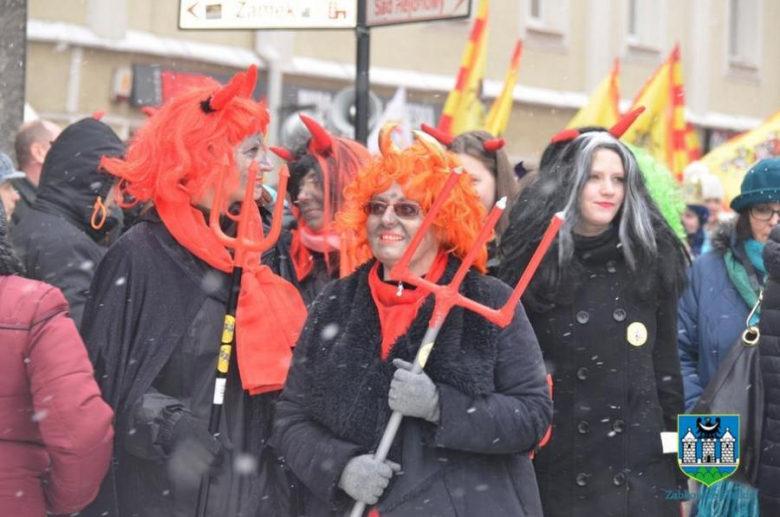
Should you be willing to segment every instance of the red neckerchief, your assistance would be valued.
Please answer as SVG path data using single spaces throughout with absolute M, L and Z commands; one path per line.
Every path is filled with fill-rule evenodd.
M 407 332 L 429 292 L 419 288 L 415 289 L 404 288 L 399 295 L 398 284 L 388 283 L 379 278 L 378 270 L 380 264 L 377 260 L 369 273 L 369 287 L 379 315 L 382 335 L 381 354 L 383 360 L 387 358 L 394 344 L 400 336 Z M 444 252 L 439 252 L 425 278 L 434 283 L 440 279 L 446 267 L 448 255 Z
M 311 251 L 322 253 L 327 264 L 329 273 L 331 273 L 330 259 L 330 253 L 337 251 L 342 247 L 340 238 L 335 233 L 329 232 L 314 232 L 306 226 L 302 217 L 299 221 L 299 226 L 297 230 L 292 230 L 291 255 L 293 267 L 295 271 L 297 280 L 302 281 L 310 274 L 313 268 L 313 258 Z
M 282 389 L 292 357 L 292 348 L 295 344 L 306 317 L 306 310 L 299 293 L 291 284 L 273 273 L 267 266 L 260 265 L 260 253 L 248 253 L 242 279 L 236 317 L 236 353 L 242 386 L 253 395 Z M 178 198 L 172 201 L 160 197 L 155 200 L 155 205 L 163 222 L 178 243 L 214 268 L 227 273 L 232 273 L 234 263 L 231 254 L 208 226 L 202 213 L 190 205 L 189 198 L 184 192 L 180 192 Z M 261 221 L 257 206 L 253 203 L 249 209 L 254 211 L 250 233 L 251 238 L 258 238 L 262 232 Z

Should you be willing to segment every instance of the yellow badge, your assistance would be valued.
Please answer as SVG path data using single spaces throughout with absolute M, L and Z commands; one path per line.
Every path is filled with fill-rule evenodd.
M 232 348 L 230 345 L 222 345 L 219 350 L 217 367 L 218 371 L 224 374 L 228 372 Z
M 420 350 L 418 354 L 418 361 L 421 367 L 424 368 L 426 364 L 434 344 L 432 343 L 429 343 L 422 345 Z
M 628 326 L 627 331 L 627 339 L 630 344 L 634 346 L 640 346 L 644 345 L 647 341 L 648 335 L 647 329 L 643 323 L 639 322 L 633 322 Z
M 231 344 L 234 338 L 235 326 L 236 319 L 232 316 L 226 313 L 224 321 L 222 337 L 222 344 Z

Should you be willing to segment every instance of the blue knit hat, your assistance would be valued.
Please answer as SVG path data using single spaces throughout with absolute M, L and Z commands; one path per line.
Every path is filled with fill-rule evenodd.
M 753 166 L 746 174 L 741 185 L 741 193 L 731 201 L 730 205 L 732 209 L 738 212 L 757 204 L 772 202 L 780 203 L 780 158 L 770 158 L 762 160 Z

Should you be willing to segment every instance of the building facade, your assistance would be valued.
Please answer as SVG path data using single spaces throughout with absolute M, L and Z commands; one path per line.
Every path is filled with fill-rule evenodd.
M 622 104 L 626 108 L 648 78 L 666 58 L 676 42 L 681 44 L 688 120 L 694 124 L 706 148 L 753 127 L 780 109 L 780 35 L 772 23 L 780 18 L 780 2 L 768 0 L 490 0 L 487 73 L 483 91 L 488 104 L 499 93 L 515 40 L 521 38 L 524 46 L 513 111 L 505 136 L 510 157 L 534 164 L 551 135 L 562 129 L 610 69 L 615 57 L 620 57 Z M 225 77 L 253 63 L 261 68 L 261 94 L 267 97 L 274 122 L 270 137 L 273 143 L 288 137 L 290 116 L 303 107 L 327 117 L 334 95 L 354 83 L 356 35 L 351 30 L 323 31 L 178 30 L 179 2 L 172 0 L 29 0 L 26 100 L 38 114 L 64 125 L 98 110 L 106 110 L 105 119 L 125 138 L 143 122 L 144 87 L 159 97 L 162 74 L 193 73 Z M 406 86 L 415 122 L 435 122 L 454 80 L 470 28 L 470 19 L 371 28 L 371 89 L 385 102 L 399 86 Z

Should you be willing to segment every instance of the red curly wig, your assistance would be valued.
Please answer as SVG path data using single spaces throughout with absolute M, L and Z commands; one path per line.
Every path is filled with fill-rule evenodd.
M 363 209 L 373 196 L 389 189 L 394 182 L 399 184 L 405 196 L 417 202 L 427 212 L 444 185 L 452 169 L 461 165 L 459 159 L 424 134 L 415 131 L 416 143 L 402 151 L 395 147 L 390 136 L 396 125 L 386 125 L 380 133 L 380 152 L 358 174 L 354 181 L 345 188 L 345 207 L 337 216 L 338 229 L 354 236 L 351 254 L 359 265 L 372 257 L 366 234 L 367 215 Z M 432 224 L 437 239 L 445 251 L 463 259 L 473 245 L 487 215 L 467 174 L 462 174 Z M 487 249 L 483 245 L 473 265 L 480 271 L 484 272 L 487 259 Z
M 123 206 L 151 200 L 182 201 L 184 194 L 191 202 L 198 199 L 216 180 L 220 172 L 225 172 L 225 189 L 229 191 L 236 187 L 240 181 L 238 169 L 234 163 L 234 148 L 246 138 L 259 132 L 265 134 L 269 120 L 269 115 L 265 105 L 250 98 L 258 75 L 255 67 L 251 67 L 247 72 L 239 72 L 225 87 L 212 80 L 209 85 L 191 90 L 176 97 L 161 107 L 136 134 L 127 152 L 126 160 L 106 159 L 102 164 L 110 173 L 120 178 L 117 201 L 130 198 L 130 202 L 124 201 Z

